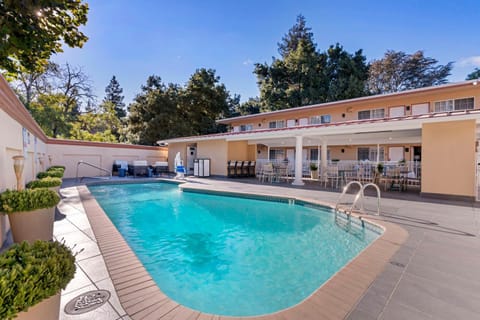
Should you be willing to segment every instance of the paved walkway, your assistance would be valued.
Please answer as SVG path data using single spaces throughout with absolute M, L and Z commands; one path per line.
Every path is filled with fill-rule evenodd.
M 472 203 L 436 201 L 421 198 L 417 195 L 402 194 L 400 199 L 382 199 L 382 216 L 373 218 L 384 220 L 398 224 L 409 232 L 409 237 L 365 293 L 347 318 L 352 319 L 476 319 L 480 313 L 480 226 L 480 210 Z M 62 308 L 61 319 L 129 319 L 120 305 L 114 293 L 113 286 L 98 248 L 75 187 L 64 187 L 75 184 L 66 180 L 61 191 L 64 198 L 59 206 L 59 219 L 55 223 L 55 236 L 59 239 L 63 239 L 71 246 L 76 245 L 75 250 L 85 249 L 77 255 L 77 274 L 62 294 Z M 189 187 L 228 191 L 288 195 L 332 203 L 336 203 L 339 193 L 321 190 L 315 185 L 299 188 L 283 185 L 264 185 L 232 180 L 190 179 Z M 100 308 L 80 316 L 71 316 L 63 313 L 63 306 L 72 298 L 83 292 L 97 288 L 110 290 L 113 294 L 109 302 Z M 367 211 L 375 211 L 375 199 L 366 198 L 366 207 Z

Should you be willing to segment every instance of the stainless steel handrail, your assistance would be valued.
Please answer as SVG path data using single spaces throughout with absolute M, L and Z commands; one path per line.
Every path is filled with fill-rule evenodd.
M 335 208 L 335 213 L 338 212 L 340 202 L 348 190 L 349 187 L 353 184 L 357 184 L 360 188 L 355 197 L 349 210 L 344 210 L 348 215 L 351 214 L 357 203 L 361 198 L 359 211 L 363 214 L 365 213 L 364 206 L 364 191 L 367 187 L 371 186 L 375 188 L 377 192 L 377 215 L 380 215 L 380 205 L 381 193 L 379 188 L 376 184 L 372 183 L 368 183 L 363 185 L 358 181 L 350 181 L 344 188 L 342 193 L 337 201 Z
M 78 181 L 78 176 L 79 166 L 82 164 L 87 165 L 91 167 L 95 168 L 101 171 L 108 173 L 109 176 L 106 178 L 110 179 L 112 176 L 112 172 L 108 170 L 95 165 L 85 161 L 81 160 L 77 163 L 76 174 L 76 178 Z M 94 178 L 102 178 L 100 177 L 91 177 Z M 80 180 L 84 178 L 86 177 L 81 177 Z

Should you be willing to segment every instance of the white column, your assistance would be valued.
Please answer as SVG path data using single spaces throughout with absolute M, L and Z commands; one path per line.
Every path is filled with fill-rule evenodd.
M 292 185 L 296 185 L 300 186 L 304 185 L 304 183 L 302 179 L 302 157 L 303 141 L 303 137 L 301 136 L 296 136 L 296 140 L 295 159 L 295 177 L 293 183 L 292 181 Z
M 320 145 L 317 145 L 317 169 L 318 167 L 320 171 L 320 157 L 321 159 L 320 154 L 321 154 L 320 151 L 321 153 Z
M 326 174 L 327 170 L 328 161 L 327 156 L 327 143 L 325 139 L 322 140 L 321 151 L 321 172 L 320 170 L 321 177 L 322 182 Z
M 269 162 L 270 160 L 270 146 L 267 146 L 267 158 Z
M 379 160 L 380 158 L 380 146 L 381 145 L 377 144 L 377 153 L 376 162 L 377 164 L 381 161 Z

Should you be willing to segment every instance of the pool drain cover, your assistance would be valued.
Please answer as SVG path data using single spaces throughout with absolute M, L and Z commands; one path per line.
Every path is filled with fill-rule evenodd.
M 66 314 L 75 315 L 86 313 L 91 311 L 101 306 L 107 302 L 110 297 L 110 292 L 106 290 L 95 290 L 93 291 L 89 291 L 82 294 L 74 298 L 66 304 L 64 310 Z

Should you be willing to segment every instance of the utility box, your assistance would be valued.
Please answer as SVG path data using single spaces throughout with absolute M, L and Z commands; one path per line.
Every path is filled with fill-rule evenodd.
M 210 159 L 206 158 L 201 158 L 203 159 L 195 159 L 194 162 L 194 176 L 201 177 L 209 177 L 210 175 Z

